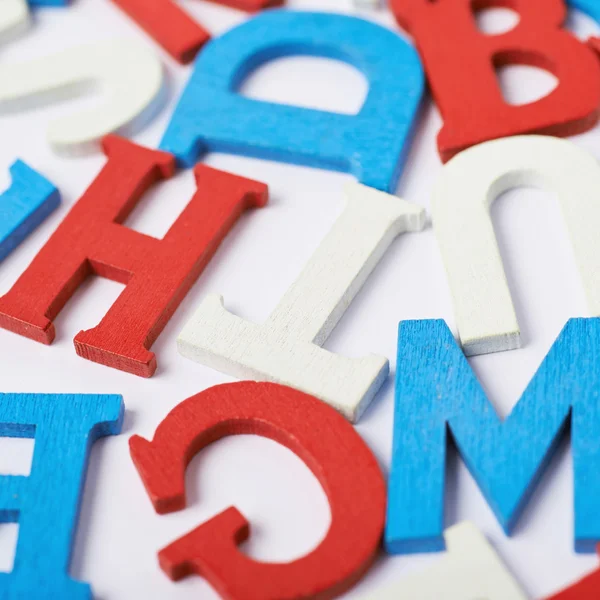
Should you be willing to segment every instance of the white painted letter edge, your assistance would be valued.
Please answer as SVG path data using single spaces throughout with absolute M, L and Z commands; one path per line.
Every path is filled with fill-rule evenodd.
M 76 154 L 85 152 L 95 147 L 104 136 L 110 133 L 126 134 L 134 127 L 139 127 L 153 115 L 160 101 L 163 81 L 163 68 L 157 57 L 143 45 L 127 41 L 115 41 L 111 40 L 87 46 L 77 47 L 22 63 L 0 64 L 0 114 L 35 107 L 79 95 L 90 90 L 101 92 L 103 101 L 99 106 L 81 112 L 73 112 L 50 123 L 48 129 L 48 138 L 51 145 L 58 152 Z
M 317 397 L 331 405 L 353 422 L 357 420 L 368 405 L 388 374 L 389 364 L 386 358 L 373 355 L 361 358 L 347 358 L 320 348 L 395 237 L 406 231 L 420 231 L 425 225 L 425 211 L 396 197 L 353 182 L 344 189 L 348 199 L 347 206 L 293 285 L 289 289 L 264 325 L 257 325 L 231 314 L 224 308 L 222 296 L 208 295 L 178 337 L 179 352 L 186 357 L 239 378 L 272 381 L 292 387 Z
M 595 158 L 570 141 L 546 136 L 516 136 L 487 142 L 466 150 L 455 157 L 446 164 L 434 190 L 432 210 L 433 225 L 449 280 L 460 339 L 467 356 L 520 348 L 520 332 L 495 236 L 490 214 L 491 203 L 501 194 L 509 189 L 522 186 L 543 187 L 557 194 L 568 230 L 592 315 L 600 316 L 600 237 L 597 232 L 600 221 L 600 167 Z
M 471 522 L 463 522 L 447 529 L 444 534 L 447 551 L 445 555 L 425 571 L 407 575 L 395 584 L 365 596 L 365 600 L 528 600 L 488 542 Z

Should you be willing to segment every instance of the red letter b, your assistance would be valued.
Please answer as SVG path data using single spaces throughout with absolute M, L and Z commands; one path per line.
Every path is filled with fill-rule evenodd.
M 598 118 L 600 103 L 600 64 L 593 50 L 561 28 L 566 12 L 564 1 L 558 0 L 391 0 L 391 6 L 399 23 L 413 35 L 426 70 L 431 90 L 444 122 L 438 136 L 439 153 L 444 162 L 463 149 L 489 140 L 513 135 L 533 133 L 566 136 L 579 133 L 593 126 Z M 546 69 L 558 77 L 558 86 L 550 94 L 534 102 L 516 107 L 504 101 L 494 68 L 511 64 L 525 64 Z M 474 11 L 496 6 L 511 8 L 519 13 L 520 21 L 511 31 L 498 35 L 486 35 L 477 29 Z

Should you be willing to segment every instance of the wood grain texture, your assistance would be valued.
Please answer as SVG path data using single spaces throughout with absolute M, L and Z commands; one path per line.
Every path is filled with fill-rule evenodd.
M 161 62 L 142 45 L 128 41 L 112 40 L 73 48 L 25 62 L 10 64 L 0 63 L 0 115 L 62 101 L 67 97 L 74 97 L 90 91 L 103 90 L 102 102 L 89 109 L 77 112 L 73 111 L 49 123 L 47 134 L 50 145 L 58 152 L 68 154 L 80 154 L 99 148 L 101 139 L 107 134 L 114 133 L 127 134 L 141 127 L 152 117 L 162 101 L 163 72 Z
M 533 186 L 546 188 L 558 197 L 592 315 L 600 316 L 600 242 L 596 225 L 600 220 L 600 167 L 594 157 L 571 142 L 546 136 L 518 136 L 513 138 L 491 141 L 463 152 L 446 164 L 433 192 L 432 213 L 434 227 L 451 288 L 458 331 L 465 354 L 472 355 L 513 349 L 520 346 L 520 332 L 495 235 L 490 213 L 491 203 L 506 190 L 522 186 Z
M 419 58 L 414 48 L 395 33 L 374 23 L 351 16 L 286 10 L 271 10 L 260 14 L 211 41 L 198 56 L 190 79 L 180 99 L 160 145 L 161 149 L 174 153 L 182 166 L 193 166 L 201 154 L 214 151 L 246 155 L 351 173 L 363 184 L 385 191 L 394 192 L 404 164 L 423 90 L 423 74 Z M 262 101 L 240 95 L 237 90 L 250 73 L 269 61 L 293 54 L 311 55 L 336 59 L 349 63 L 362 71 L 369 83 L 369 92 L 358 115 L 347 115 Z
M 228 435 L 253 434 L 273 439 L 298 454 L 321 483 L 330 504 L 331 524 L 325 537 L 311 553 L 289 563 L 266 563 L 253 560 L 236 548 L 249 536 L 250 525 L 236 508 L 230 507 L 162 550 L 159 555 L 160 566 L 174 581 L 195 572 L 206 578 L 221 596 L 229 600 L 296 600 L 314 598 L 326 600 L 344 592 L 363 575 L 373 561 L 381 539 L 385 509 L 385 483 L 376 459 L 353 427 L 332 409 L 315 398 L 281 385 L 246 381 L 212 387 L 180 403 L 159 425 L 152 442 L 135 435 L 130 440 L 131 455 L 156 510 L 161 513 L 182 509 L 185 505 L 185 470 L 192 458 L 206 445 Z
M 400 578 L 395 584 L 379 589 L 364 596 L 364 600 L 528 600 L 525 595 L 502 562 L 492 547 L 474 525 L 467 521 L 448 528 L 444 533 L 444 537 L 447 551 L 443 557 L 425 570 L 413 572 Z
M 198 189 L 189 203 L 161 240 L 136 232 L 121 225 L 148 188 L 155 182 L 173 174 L 175 161 L 170 154 L 141 147 L 116 136 L 109 136 L 104 141 L 107 163 L 94 181 L 10 291 L 0 299 L 0 327 L 49 345 L 55 337 L 53 320 L 86 277 L 92 273 L 127 285 L 98 326 L 78 334 L 74 340 L 77 353 L 87 359 L 148 378 L 156 370 L 156 357 L 149 349 L 239 216 L 246 208 L 265 205 L 268 195 L 267 186 L 198 164 L 194 171 Z
M 11 252 L 49 216 L 60 205 L 60 194 L 58 190 L 53 184 L 22 161 L 18 160 L 10 167 L 11 183 L 9 188 L 0 195 L 0 262 Z
M 546 600 L 597 600 L 600 596 L 600 569 L 597 569 L 571 586 L 551 596 Z M 600 546 L 598 546 L 597 550 L 600 555 Z
M 121 395 L 104 395 L 0 394 L 0 437 L 34 438 L 35 444 L 30 476 L 0 475 L 0 523 L 19 523 L 19 532 L 12 573 L 0 573 L 0 596 L 2 600 L 47 599 L 92 600 L 90 585 L 72 579 L 68 572 L 77 524 L 90 449 L 97 438 L 120 433 L 124 409 Z
M 179 352 L 186 357 L 242 379 L 266 380 L 284 384 L 315 396 L 331 405 L 353 422 L 358 420 L 386 378 L 389 370 L 388 359 L 375 355 L 350 359 L 320 348 L 324 343 L 395 237 L 404 232 L 421 230 L 426 222 L 423 209 L 395 197 L 359 184 L 350 184 L 346 187 L 347 207 L 301 273 L 264 324 L 258 325 L 231 314 L 224 308 L 222 296 L 212 294 L 204 300 L 177 340 Z
M 27 0 L 31 6 L 48 7 L 61 7 L 66 6 L 70 4 L 70 0 Z
M 473 11 L 498 6 L 498 0 L 454 0 L 439 2 L 424 0 L 391 0 L 390 6 L 399 24 L 412 34 L 424 64 L 432 94 L 443 118 L 443 126 L 438 135 L 438 150 L 444 162 L 468 147 L 493 139 L 522 134 L 539 134 L 569 136 L 586 131 L 596 124 L 600 111 L 600 63 L 592 50 L 562 27 L 567 14 L 563 0 L 503 0 L 500 4 L 517 12 L 521 20 L 512 30 L 499 35 L 488 35 L 478 30 Z M 496 76 L 496 68 L 516 64 L 532 65 L 550 71 L 560 80 L 555 90 L 537 101 L 517 106 L 506 103 Z
M 193 60 L 200 49 L 211 37 L 209 32 L 175 2 L 170 0 L 112 0 L 115 4 L 125 12 L 174 58 L 181 63 L 185 64 Z M 265 8 L 282 4 L 283 0 L 212 0 L 217 3 L 252 12 Z
M 600 538 L 600 513 L 597 499 L 600 486 L 600 403 L 598 393 L 600 386 L 600 318 L 578 318 L 569 320 L 508 417 L 501 421 L 445 323 L 441 320 L 403 321 L 399 330 L 392 465 L 390 474 L 386 531 L 386 546 L 389 552 L 400 553 L 441 550 L 447 440 L 451 436 L 459 453 L 506 533 L 510 534 L 550 461 L 560 441 L 570 425 L 574 473 L 574 527 L 576 552 L 592 552 Z

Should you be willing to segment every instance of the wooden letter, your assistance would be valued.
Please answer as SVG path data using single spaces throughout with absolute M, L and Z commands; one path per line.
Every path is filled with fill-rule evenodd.
M 99 146 L 102 137 L 110 133 L 127 133 L 144 124 L 155 112 L 161 100 L 163 76 L 162 66 L 156 57 L 144 47 L 127 41 L 111 41 L 93 45 L 74 48 L 27 62 L 0 65 L 0 114 L 26 109 L 64 99 L 65 95 L 76 96 L 83 91 L 102 89 L 104 101 L 99 106 L 77 113 L 70 113 L 50 123 L 47 136 L 51 146 L 58 152 L 72 154 L 84 153 Z
M 255 434 L 275 440 L 298 454 L 319 480 L 328 497 L 331 513 L 331 525 L 325 537 L 315 550 L 295 561 L 277 564 L 254 561 L 236 547 L 250 535 L 250 525 L 236 508 L 230 507 L 162 550 L 159 555 L 160 566 L 174 581 L 195 572 L 206 578 L 221 596 L 229 600 L 296 600 L 312 598 L 327 600 L 345 591 L 363 575 L 375 557 L 382 533 L 385 508 L 385 483 L 376 459 L 353 427 L 331 408 L 312 397 L 280 384 L 245 382 L 216 386 L 186 400 L 173 409 L 157 429 L 152 443 L 135 435 L 130 440 L 131 455 L 156 510 L 161 514 L 185 508 L 185 470 L 194 455 L 210 443 L 228 435 Z
M 588 15 L 592 18 L 597 22 L 600 23 L 600 0 L 567 0 L 567 4 L 571 7 L 582 11 Z
M 210 34 L 187 13 L 172 0 L 112 0 L 116 4 L 134 20 L 174 58 L 182 63 L 191 62 L 199 50 L 210 38 Z M 280 4 L 284 0 L 213 0 L 216 2 L 252 12 Z
M 50 214 L 60 205 L 60 195 L 56 187 L 46 179 L 18 159 L 10 168 L 12 182 L 10 188 L 0 195 L 0 262 L 13 250 Z
M 351 16 L 281 10 L 265 11 L 212 41 L 198 57 L 191 77 L 181 97 L 159 147 L 173 153 L 182 165 L 193 166 L 200 155 L 210 151 L 240 154 L 351 173 L 363 184 L 385 191 L 394 192 L 403 167 L 423 91 L 423 73 L 418 55 L 413 47 L 392 31 L 376 24 Z M 346 115 L 261 101 L 240 95 L 237 91 L 245 78 L 254 70 L 271 60 L 297 53 L 341 60 L 360 68 L 369 82 L 369 92 L 358 115 Z
M 528 600 L 483 535 L 469 521 L 448 528 L 444 533 L 447 554 L 431 567 L 422 572 L 417 572 L 403 577 L 395 584 L 366 595 L 365 600 L 474 600 L 478 599 L 493 600 Z
M 113 0 L 113 2 L 140 26 L 174 58 L 181 63 L 188 63 L 195 57 L 198 51 L 210 38 L 210 34 L 173 0 Z
M 600 166 L 595 158 L 571 142 L 544 136 L 521 136 L 486 143 L 463 152 L 446 165 L 434 191 L 432 206 L 434 228 L 445 265 L 453 298 L 458 330 L 465 354 L 472 355 L 513 349 L 520 346 L 520 332 L 495 237 L 489 209 L 495 198 L 510 188 L 526 185 L 542 186 L 555 192 L 559 198 L 592 315 L 600 315 L 600 240 L 596 227 L 600 220 Z
M 561 27 L 567 14 L 563 0 L 420 0 L 391 0 L 391 7 L 399 23 L 413 35 L 423 61 L 433 96 L 439 108 L 444 122 L 438 136 L 438 147 L 442 160 L 446 161 L 465 148 L 493 139 L 531 133 L 566 136 L 582 132 L 594 126 L 600 113 L 600 64 L 594 51 Z M 558 86 L 548 95 L 534 102 L 516 107 L 504 101 L 494 68 L 514 64 L 525 64 L 549 70 L 559 81 Z M 478 30 L 473 11 L 499 5 L 518 11 L 520 19 L 514 29 L 499 35 L 487 35 Z
M 352 421 L 357 421 L 389 373 L 387 358 L 372 355 L 364 358 L 349 359 L 320 348 L 327 338 L 394 238 L 405 231 L 418 231 L 424 226 L 425 216 L 423 210 L 398 198 L 358 184 L 349 184 L 346 191 L 349 200 L 347 207 L 294 284 L 290 288 L 265 324 L 257 325 L 231 314 L 224 308 L 222 296 L 210 295 L 205 299 L 178 338 L 179 352 L 187 357 L 237 377 L 279 382 L 320 398 L 341 412 Z
M 70 2 L 70 0 L 27 0 L 31 6 L 38 6 L 47 7 L 51 6 L 54 7 L 58 7 L 67 6 Z
M 264 205 L 268 199 L 265 185 L 200 165 L 195 168 L 195 176 L 200 188 L 162 240 L 133 231 L 121 225 L 145 191 L 155 181 L 173 175 L 174 159 L 167 153 L 143 148 L 115 136 L 109 136 L 104 143 L 108 161 L 98 176 L 11 290 L 0 299 L 0 327 L 49 345 L 55 337 L 53 320 L 82 281 L 93 273 L 128 285 L 97 327 L 79 333 L 74 340 L 77 353 L 87 359 L 148 378 L 156 370 L 156 357 L 148 350 L 244 208 Z
M 30 23 L 30 16 L 28 6 L 26 0 L 2 0 L 0 7 L 0 43 L 5 43 L 14 37 L 19 35 L 29 27 Z
M 385 546 L 392 553 L 435 551 L 443 549 L 442 530 L 446 441 L 450 432 L 460 454 L 507 534 L 511 531 L 552 457 L 562 436 L 570 424 L 574 467 L 574 489 L 575 550 L 579 552 L 591 552 L 600 538 L 600 512 L 597 493 L 600 488 L 600 459 L 598 393 L 600 386 L 600 318 L 578 318 L 569 320 L 511 413 L 504 422 L 499 419 L 445 322 L 432 320 L 401 322 L 399 330 L 392 465 L 390 474 Z
M 120 433 L 124 409 L 121 396 L 109 395 L 74 395 L 0 394 L 0 437 L 34 438 L 35 444 L 30 476 L 0 475 L 0 522 L 20 524 L 13 569 L 10 573 L 0 573 L 0 597 L 4 600 L 18 600 L 40 598 L 78 600 L 91 600 L 91 590 L 88 584 L 71 579 L 68 570 L 77 524 L 89 453 L 92 445 L 98 438 Z
M 546 600 L 597 600 L 599 596 L 600 586 L 600 569 L 597 569 L 573 585 L 550 597 Z M 600 555 L 600 544 L 597 549 L 597 550 Z

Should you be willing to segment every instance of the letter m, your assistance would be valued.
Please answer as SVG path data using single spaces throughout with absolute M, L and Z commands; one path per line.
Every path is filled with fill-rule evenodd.
M 393 448 L 388 497 L 388 510 L 385 539 L 387 549 L 394 554 L 443 550 L 443 514 L 447 437 L 451 434 L 459 453 L 506 533 L 510 533 L 569 425 L 571 429 L 574 479 L 575 549 L 579 552 L 591 552 L 600 537 L 600 324 L 600 318 L 578 318 L 569 320 L 509 416 L 503 422 L 497 415 L 447 326 L 442 320 L 403 321 L 399 330 Z

